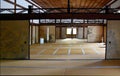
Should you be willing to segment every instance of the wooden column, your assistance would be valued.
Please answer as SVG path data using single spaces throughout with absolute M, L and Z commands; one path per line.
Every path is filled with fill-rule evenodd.
M 102 38 L 104 43 L 104 24 L 103 26 L 103 33 Z
M 85 39 L 85 27 L 83 25 L 83 39 Z
M 29 9 L 28 10 L 28 14 L 31 14 L 32 12 L 32 6 L 29 5 L 28 7 Z
M 31 27 L 31 46 L 33 43 L 33 24 L 32 26 L 33 22 L 33 18 L 32 20 L 32 24 L 30 25 Z
M 38 42 L 40 42 L 40 26 L 38 26 Z M 40 23 L 40 18 L 39 20 L 39 25 Z
M 16 0 L 14 0 L 14 13 L 16 13 Z
M 62 32 L 61 34 L 62 30 L 62 27 L 60 27 L 60 33 L 59 31 L 60 35 L 60 40 L 62 37 Z

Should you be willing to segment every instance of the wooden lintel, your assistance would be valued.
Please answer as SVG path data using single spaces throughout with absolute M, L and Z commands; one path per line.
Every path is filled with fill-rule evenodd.
M 53 13 L 46 13 L 36 14 L 33 13 L 29 14 L 0 14 L 0 20 L 22 20 L 37 19 L 105 19 L 116 20 L 120 20 L 120 14 L 101 14 L 103 13 L 97 14 L 92 14 L 88 13 L 84 14 L 86 13 L 80 13 L 82 14 L 78 13 L 79 14 L 75 13 L 77 14 L 69 13 L 71 14 L 65 13 L 55 13 L 57 14 Z
M 52 25 L 57 26 L 62 26 L 60 27 L 64 26 L 67 27 L 71 27 L 71 25 L 69 24 L 72 24 L 72 28 L 73 27 L 84 27 L 82 26 L 86 27 L 89 25 L 85 25 L 86 23 L 82 23 L 83 24 L 79 23 L 76 24 L 76 23 L 42 23 L 38 24 L 34 23 L 30 23 L 31 26 L 47 26 L 45 25 L 54 26 Z M 94 23 L 91 24 L 91 23 L 87 23 L 88 24 L 90 24 L 89 26 L 105 26 L 107 24 L 103 24 L 95 25 L 94 24 L 99 24 L 97 23 L 92 24 Z

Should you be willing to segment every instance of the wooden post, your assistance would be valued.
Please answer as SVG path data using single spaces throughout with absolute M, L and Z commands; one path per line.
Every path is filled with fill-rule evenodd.
M 68 0 L 68 3 L 67 12 L 70 13 L 70 0 Z
M 32 6 L 29 5 L 28 8 L 28 14 L 31 14 L 32 12 Z
M 85 27 L 83 25 L 83 39 L 85 39 Z
M 105 13 L 108 14 L 109 13 L 109 9 L 107 5 L 105 8 Z
M 60 40 L 62 37 L 62 32 L 61 34 L 62 30 L 62 27 L 60 25 Z
M 16 13 L 16 0 L 14 0 L 14 13 Z
M 40 26 L 38 26 L 38 44 L 40 41 Z M 39 20 L 39 25 L 40 23 L 40 18 Z

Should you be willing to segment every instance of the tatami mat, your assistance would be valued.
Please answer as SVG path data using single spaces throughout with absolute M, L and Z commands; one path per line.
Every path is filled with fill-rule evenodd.
M 94 52 L 92 48 L 83 48 L 85 52 L 85 54 L 88 54 L 86 55 L 91 54 L 96 54 L 95 50 Z
M 55 48 L 51 48 L 46 50 L 42 53 L 40 54 L 42 55 L 52 55 L 55 50 Z
M 77 55 L 82 55 L 83 53 L 82 54 L 82 49 L 80 48 L 72 48 L 70 54 L 72 55 L 76 54 Z
M 40 60 L 2 60 L 4 61 L 0 61 L 1 63 L 0 68 L 1 66 L 0 71 L 0 75 L 16 75 L 14 76 L 21 75 L 41 75 L 39 76 L 46 75 L 76 75 L 85 76 L 83 75 L 92 76 L 119 76 L 120 74 L 120 60 L 69 60 L 59 61 L 55 61 L 49 60 L 51 61 L 42 60 L 44 61 Z
M 104 60 L 105 56 L 104 58 L 105 54 L 105 48 L 101 48 L 99 47 L 99 43 L 88 43 L 84 40 L 78 39 L 70 39 L 66 40 L 68 39 L 64 40 L 63 39 L 59 40 L 56 40 L 56 43 L 51 43 L 39 44 L 35 44 L 30 46 L 30 58 L 33 59 L 40 59 L 45 58 L 43 59 L 47 58 L 46 59 L 50 58 L 54 58 L 54 54 L 55 56 L 55 58 L 59 58 L 61 57 L 57 55 L 64 55 L 68 56 L 63 58 L 75 58 L 70 55 L 79 55 L 77 56 L 81 59 L 83 58 L 84 60 L 84 56 L 86 59 L 95 58 L 95 59 L 98 58 L 98 59 L 101 58 L 99 59 L 103 58 Z M 85 56 L 86 54 L 88 56 Z M 88 57 L 90 58 L 87 58 Z
M 60 48 L 56 53 L 56 55 L 68 55 L 68 48 Z

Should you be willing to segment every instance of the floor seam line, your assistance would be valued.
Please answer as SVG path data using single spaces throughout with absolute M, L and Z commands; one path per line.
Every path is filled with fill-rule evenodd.
M 83 55 L 85 55 L 85 52 L 83 48 L 81 47 L 80 47 L 82 51 Z

